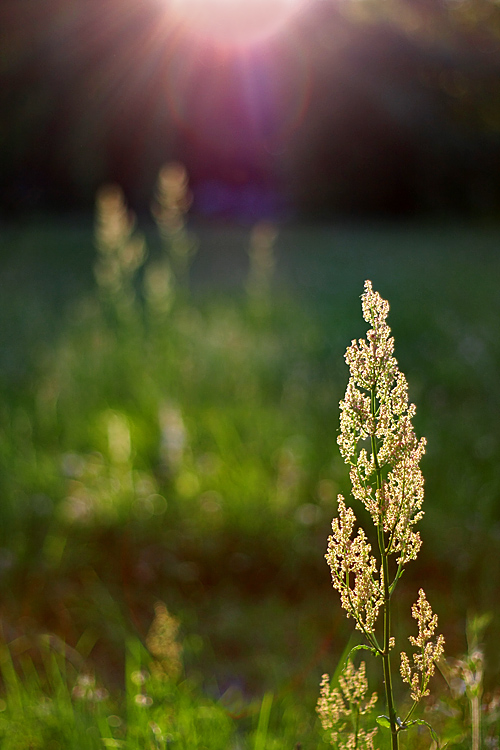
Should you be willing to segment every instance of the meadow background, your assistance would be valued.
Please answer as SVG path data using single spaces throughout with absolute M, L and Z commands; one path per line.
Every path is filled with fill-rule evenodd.
M 349 375 L 342 355 L 353 338 L 364 336 L 360 298 L 366 278 L 389 303 L 397 357 L 417 407 L 416 434 L 426 436 L 423 549 L 400 582 L 394 607 L 396 635 L 406 638 L 417 590 L 423 585 L 445 636 L 448 659 L 421 713 L 454 748 L 471 747 L 472 699 L 454 659 L 476 650 L 476 662 L 467 662 L 478 681 L 484 748 L 500 746 L 500 479 L 499 374 L 500 264 L 500 6 L 489 0 L 304 2 L 274 31 L 248 38 L 243 23 L 234 39 L 192 28 L 176 0 L 6 0 L 0 9 L 0 743 L 3 750 L 82 750 L 106 747 L 244 750 L 319 749 L 328 747 L 314 712 L 322 673 L 334 673 L 355 636 L 333 593 L 324 556 L 338 492 L 349 495 L 348 473 L 337 448 L 339 406 Z M 429 748 L 429 734 L 414 732 L 406 747 Z M 376 669 L 367 668 L 380 695 Z
M 188 280 L 172 286 L 168 304 L 147 291 L 148 268 L 165 269 L 172 252 L 152 224 L 145 227 L 149 258 L 113 291 L 95 281 L 96 227 L 90 223 L 35 221 L 3 229 L 1 320 L 2 637 L 32 693 L 18 700 L 39 720 L 40 700 L 54 700 L 44 649 L 64 662 L 67 712 L 80 712 L 79 680 L 91 674 L 111 701 L 123 694 L 126 663 L 151 665 L 146 645 L 159 601 L 179 620 L 183 667 L 176 677 L 199 709 L 194 693 L 216 704 L 220 722 L 236 722 L 237 729 L 216 728 L 213 746 L 202 730 L 198 746 L 229 747 L 231 731 L 260 747 L 322 747 L 314 710 L 321 673 L 334 670 L 352 631 L 329 584 L 329 571 L 323 557 L 337 492 L 349 493 L 348 476 L 337 449 L 338 405 L 348 379 L 343 352 L 351 338 L 364 335 L 359 298 L 365 277 L 389 300 L 398 359 L 410 382 L 410 397 L 417 405 L 416 430 L 429 440 L 423 467 L 426 483 L 423 552 L 405 573 L 396 610 L 403 633 L 417 588 L 423 584 L 439 618 L 449 657 L 464 653 L 467 615 L 492 614 L 485 638 L 487 696 L 494 695 L 500 666 L 498 648 L 499 525 L 498 508 L 498 314 L 498 229 L 453 225 L 287 226 L 276 235 L 259 281 L 255 282 L 255 229 L 199 225 L 188 228 L 198 247 Z M 63 712 L 60 725 L 49 711 L 49 729 L 38 747 L 59 747 L 61 732 L 76 721 Z M 119 707 L 101 709 L 116 727 L 108 736 L 124 743 Z M 90 700 L 84 726 L 95 724 L 102 704 Z M 448 706 L 444 679 L 438 677 L 436 705 Z M 451 734 L 467 743 L 467 708 L 463 707 L 463 727 Z M 176 741 L 193 747 L 193 735 L 184 727 Z M 272 725 L 258 723 L 269 707 Z M 149 716 L 144 731 L 153 738 Z M 40 693 L 31 686 L 36 673 Z

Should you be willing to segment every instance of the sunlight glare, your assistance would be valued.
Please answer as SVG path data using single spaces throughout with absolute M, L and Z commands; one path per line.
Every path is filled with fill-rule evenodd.
M 201 36 L 222 43 L 242 43 L 256 41 L 274 34 L 288 22 L 301 6 L 305 4 L 306 0 L 170 0 L 170 10 L 188 33 Z

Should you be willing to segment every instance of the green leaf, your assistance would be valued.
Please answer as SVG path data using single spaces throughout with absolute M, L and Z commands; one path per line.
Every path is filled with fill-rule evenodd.
M 347 656 L 344 661 L 344 669 L 347 665 L 348 660 L 350 660 L 352 655 L 356 652 L 360 650 L 364 650 L 372 652 L 375 656 L 379 655 L 376 649 L 370 646 L 363 644 L 354 647 L 350 650 Z
M 383 715 L 376 717 L 377 725 L 381 726 L 390 730 L 391 729 L 391 725 L 390 720 L 387 716 Z
M 392 594 L 399 580 L 402 576 L 405 571 L 404 567 L 402 569 L 398 571 L 396 575 L 389 588 L 389 593 Z
M 429 723 L 424 720 L 420 719 L 416 719 L 411 721 L 407 723 L 407 726 L 418 725 L 426 726 L 428 728 L 432 738 L 436 744 L 438 750 L 440 750 L 440 745 L 438 736 L 435 731 Z

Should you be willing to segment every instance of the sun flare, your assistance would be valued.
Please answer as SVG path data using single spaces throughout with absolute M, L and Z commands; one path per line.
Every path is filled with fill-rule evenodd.
M 173 15 L 183 26 L 188 33 L 223 43 L 242 43 L 262 39 L 275 33 L 286 24 L 300 7 L 305 4 L 306 0 L 170 0 L 170 8 Z

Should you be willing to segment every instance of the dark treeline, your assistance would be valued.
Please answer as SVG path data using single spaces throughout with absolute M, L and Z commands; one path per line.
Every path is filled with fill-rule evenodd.
M 172 25 L 166 2 L 153 0 L 3 0 L 0 16 L 0 208 L 6 217 L 27 211 L 90 208 L 99 184 L 118 181 L 137 211 L 149 207 L 159 167 L 169 159 L 185 162 L 191 176 L 195 213 L 251 219 L 285 213 L 312 217 L 348 215 L 418 215 L 431 213 L 495 217 L 500 210 L 500 9 L 488 0 L 382 0 L 318 0 L 306 6 L 284 33 L 244 51 L 218 48 Z

